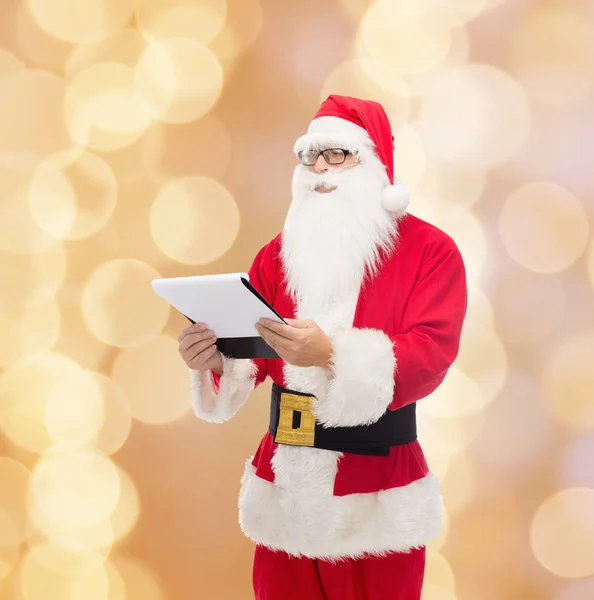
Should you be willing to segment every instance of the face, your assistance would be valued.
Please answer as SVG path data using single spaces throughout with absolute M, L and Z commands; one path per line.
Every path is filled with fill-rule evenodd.
M 347 155 L 344 162 L 339 165 L 334 165 L 330 164 L 325 160 L 324 156 L 320 153 L 315 164 L 312 166 L 308 167 L 309 171 L 318 174 L 322 174 L 326 173 L 331 169 L 338 171 L 348 170 L 358 165 L 358 161 L 355 155 L 351 153 Z M 316 187 L 315 191 L 319 193 L 329 193 L 335 190 L 337 186 L 329 187 L 322 185 Z

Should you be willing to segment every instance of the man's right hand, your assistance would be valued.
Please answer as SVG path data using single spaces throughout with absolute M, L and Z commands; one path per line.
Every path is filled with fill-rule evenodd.
M 202 323 L 195 323 L 182 330 L 178 337 L 179 347 L 179 352 L 187 366 L 191 369 L 200 371 L 211 370 L 221 375 L 223 368 L 223 361 L 222 356 L 216 345 L 216 338 L 211 330 L 207 329 L 206 324 Z

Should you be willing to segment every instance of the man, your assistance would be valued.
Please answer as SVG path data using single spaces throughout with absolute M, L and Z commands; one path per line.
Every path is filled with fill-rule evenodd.
M 393 139 L 387 116 L 379 103 L 330 95 L 294 148 L 302 164 L 295 169 L 293 197 L 283 232 L 259 251 L 249 272 L 251 282 L 278 313 L 287 318 L 287 325 L 266 321 L 257 324 L 257 330 L 281 359 L 234 360 L 219 354 L 213 334 L 201 323 L 186 328 L 180 335 L 180 353 L 192 371 L 194 407 L 197 417 L 219 423 L 231 417 L 244 403 L 251 391 L 269 375 L 273 382 L 270 425 L 254 457 L 247 461 L 239 500 L 240 524 L 245 534 L 256 542 L 253 579 L 256 600 L 420 600 L 425 564 L 425 545 L 440 532 L 441 508 L 438 480 L 428 469 L 416 436 L 415 403 L 438 387 L 456 356 L 467 302 L 464 265 L 455 243 L 441 230 L 405 213 L 408 195 L 393 173 Z

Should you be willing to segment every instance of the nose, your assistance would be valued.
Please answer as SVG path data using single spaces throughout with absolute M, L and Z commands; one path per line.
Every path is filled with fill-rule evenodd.
M 318 157 L 316 162 L 313 168 L 315 172 L 320 173 L 324 173 L 328 171 L 329 170 L 329 166 L 322 155 L 320 154 Z

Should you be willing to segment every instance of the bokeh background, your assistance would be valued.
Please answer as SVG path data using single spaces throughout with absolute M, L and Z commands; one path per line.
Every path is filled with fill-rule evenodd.
M 152 277 L 246 271 L 256 251 L 283 228 L 295 160 L 291 147 L 329 92 L 380 100 L 394 128 L 396 171 L 412 191 L 411 212 L 443 228 L 458 242 L 468 269 L 470 302 L 460 355 L 440 390 L 419 403 L 419 433 L 431 467 L 441 478 L 446 519 L 442 536 L 430 545 L 424 600 L 594 600 L 594 176 L 594 3 L 590 0 L 300 0 L 1 0 L 0 17 L 0 598 L 20 600 L 138 600 L 243 599 L 251 597 L 252 544 L 239 531 L 236 502 L 244 460 L 253 453 L 267 423 L 269 383 L 263 385 L 234 419 L 220 427 L 197 421 L 192 414 L 188 371 L 177 354 L 177 335 L 187 322 L 151 292 Z

